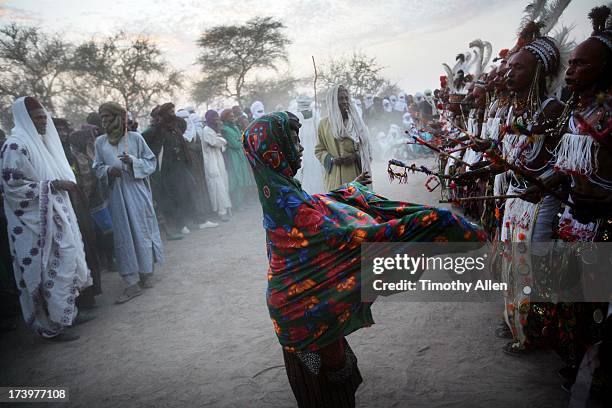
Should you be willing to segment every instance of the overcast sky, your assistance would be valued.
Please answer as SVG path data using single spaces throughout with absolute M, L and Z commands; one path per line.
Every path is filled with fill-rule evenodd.
M 442 74 L 441 62 L 452 63 L 456 54 L 467 49 L 467 44 L 477 38 L 491 42 L 495 53 L 514 44 L 518 25 L 527 1 L 517 0 L 389 0 L 382 1 L 340 0 L 310 0 L 306 1 L 268 0 L 115 0 L 111 2 L 98 0 L 0 0 L 0 22 L 16 21 L 41 27 L 45 30 L 61 33 L 68 39 L 77 41 L 112 34 L 121 29 L 129 33 L 149 35 L 158 42 L 169 60 L 178 68 L 185 70 L 192 79 L 198 74 L 194 64 L 198 51 L 195 41 L 203 30 L 218 24 L 240 23 L 258 15 L 277 17 L 287 26 L 286 32 L 293 43 L 289 46 L 290 64 L 285 68 L 298 77 L 312 74 L 311 54 L 321 63 L 330 57 L 361 51 L 375 58 L 385 68 L 384 75 L 410 93 L 437 86 L 438 77 Z M 590 0 L 572 0 L 559 24 L 574 25 L 573 36 L 577 41 L 582 40 L 591 32 L 587 14 L 590 9 L 605 2 Z

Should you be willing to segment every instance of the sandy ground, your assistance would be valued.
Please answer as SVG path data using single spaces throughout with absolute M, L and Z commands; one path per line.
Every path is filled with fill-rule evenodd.
M 21 324 L 19 330 L 0 336 L 0 386 L 64 386 L 70 389 L 70 407 L 296 407 L 282 364 L 281 349 L 274 334 L 265 303 L 266 259 L 260 207 L 235 214 L 233 221 L 213 230 L 197 231 L 182 241 L 166 243 L 167 262 L 156 274 L 161 278 L 155 288 L 127 304 L 114 306 L 113 301 L 123 287 L 117 273 L 103 274 L 104 293 L 99 299 L 98 319 L 73 329 L 82 336 L 80 340 L 66 344 L 48 343 L 34 336 Z M 568 399 L 555 372 L 562 365 L 553 352 L 541 352 L 520 358 L 505 355 L 500 349 L 505 341 L 495 337 L 493 331 L 501 316 L 501 305 L 492 303 L 419 303 L 396 301 L 391 297 L 377 302 L 372 309 L 377 325 L 352 334 L 348 339 L 357 356 L 364 381 L 357 394 L 358 407 L 564 407 Z M 377 191 L 391 198 L 436 205 L 439 192 L 428 193 L 423 186 L 424 176 L 411 174 L 408 185 L 389 184 L 383 164 L 375 167 L 375 186 Z

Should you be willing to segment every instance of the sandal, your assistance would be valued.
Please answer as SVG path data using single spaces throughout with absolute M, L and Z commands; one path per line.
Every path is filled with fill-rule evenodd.
M 128 286 L 120 296 L 116 299 L 115 303 L 118 304 L 126 303 L 134 298 L 139 296 L 143 294 L 143 290 L 140 288 L 138 284 Z

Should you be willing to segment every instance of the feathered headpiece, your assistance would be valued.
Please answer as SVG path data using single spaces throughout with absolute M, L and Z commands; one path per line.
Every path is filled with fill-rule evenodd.
M 474 61 L 474 65 L 475 69 L 473 73 L 475 78 L 479 78 L 482 73 L 485 69 L 489 62 L 491 58 L 492 52 L 492 47 L 490 42 L 484 41 L 480 39 L 476 39 L 469 43 L 469 47 L 475 49 L 473 52 L 475 56 Z
M 592 23 L 593 27 L 593 32 L 590 38 L 597 40 L 604 44 L 612 52 L 612 14 L 609 6 L 599 6 L 601 7 L 596 7 L 591 10 L 588 16 Z
M 539 37 L 546 36 L 557 23 L 560 17 L 569 4 L 571 0 L 536 0 L 525 7 L 525 14 L 520 24 L 517 42 L 510 52 L 512 54 L 519 51 L 523 47 Z

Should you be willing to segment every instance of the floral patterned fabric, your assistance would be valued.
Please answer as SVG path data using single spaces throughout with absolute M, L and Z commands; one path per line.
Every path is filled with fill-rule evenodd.
M 373 193 L 359 183 L 351 182 L 325 195 L 308 195 L 293 177 L 297 172 L 296 163 L 299 153 L 289 138 L 289 119 L 286 113 L 276 112 L 253 121 L 244 133 L 243 146 L 256 180 L 263 212 L 263 225 L 266 231 L 267 252 L 269 261 L 267 299 L 269 311 L 279 341 L 286 351 L 315 351 L 358 329 L 373 324 L 370 306 L 360 300 L 360 244 L 366 242 L 407 241 L 429 242 L 438 241 L 485 241 L 485 233 L 474 224 L 446 210 L 408 203 L 392 201 Z

